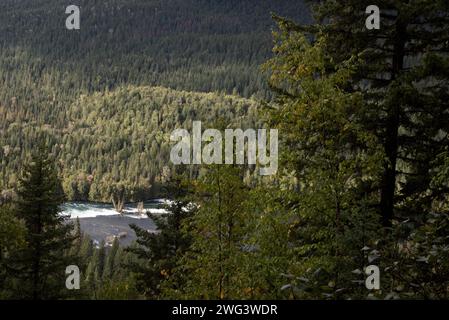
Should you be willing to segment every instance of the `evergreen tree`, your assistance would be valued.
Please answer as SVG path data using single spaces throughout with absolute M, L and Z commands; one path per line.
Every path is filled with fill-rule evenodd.
M 116 258 L 119 248 L 119 242 L 118 238 L 115 238 L 112 244 L 112 246 L 108 252 L 106 256 L 105 267 L 104 266 L 103 278 L 106 280 L 110 280 L 114 279 L 114 276 L 116 271 L 116 267 L 118 267 L 116 264 Z
M 131 262 L 128 267 L 130 271 L 136 274 L 137 288 L 142 294 L 150 298 L 157 298 L 160 296 L 163 282 L 172 277 L 173 271 L 183 254 L 189 247 L 191 243 L 191 236 L 183 231 L 183 222 L 194 215 L 196 208 L 186 196 L 189 190 L 182 177 L 178 176 L 173 178 L 165 191 L 175 199 L 162 207 L 168 212 L 161 214 L 146 213 L 153 220 L 157 228 L 157 232 L 153 233 L 134 225 L 129 226 L 136 232 L 137 238 L 136 245 L 127 249 L 127 251 L 135 255 L 139 260 Z M 176 287 L 180 286 L 180 282 L 175 284 L 172 282 Z
M 432 175 L 437 165 L 434 160 L 448 144 L 449 121 L 447 116 L 449 109 L 449 60 L 447 55 L 449 51 L 447 39 L 449 35 L 449 2 L 442 0 L 431 1 L 423 0 L 387 0 L 378 2 L 381 12 L 381 26 L 379 30 L 369 30 L 365 28 L 365 21 L 368 16 L 365 11 L 372 2 L 355 0 L 338 0 L 336 1 L 310 1 L 315 4 L 314 10 L 317 24 L 310 26 L 299 26 L 287 21 L 282 22 L 291 30 L 305 31 L 315 37 L 320 33 L 325 39 L 325 51 L 334 64 L 340 64 L 352 57 L 361 57 L 349 85 L 345 88 L 347 92 L 359 92 L 363 95 L 362 116 L 358 121 L 364 129 L 376 135 L 382 145 L 385 156 L 382 176 L 379 186 L 380 193 L 379 212 L 382 216 L 384 226 L 390 226 L 394 216 L 405 216 L 419 220 L 423 220 L 422 212 L 428 212 L 433 200 L 444 190 L 434 190 L 431 186 Z M 326 71 L 331 73 L 335 72 L 332 68 Z
M 377 199 L 376 193 L 371 192 L 380 176 L 383 153 L 376 136 L 366 130 L 356 121 L 362 116 L 359 112 L 363 105 L 362 96 L 357 92 L 349 93 L 344 90 L 351 82 L 357 60 L 353 58 L 336 65 L 325 51 L 327 38 L 319 34 L 313 42 L 300 32 L 292 31 L 286 24 L 281 22 L 273 58 L 265 66 L 271 70 L 271 84 L 283 91 L 278 98 L 278 106 L 271 111 L 271 122 L 283 132 L 283 151 L 281 159 L 288 174 L 283 179 L 290 182 L 290 186 L 280 187 L 288 192 L 280 191 L 277 201 L 281 201 L 285 210 L 290 210 L 290 241 L 296 254 L 292 264 L 283 273 L 297 275 L 306 280 L 297 282 L 290 279 L 284 288 L 296 288 L 288 293 L 291 298 L 307 298 L 335 297 L 345 293 L 351 285 L 351 270 L 362 269 L 366 262 L 361 249 L 371 242 L 376 240 L 379 227 L 373 207 Z
M 105 267 L 106 255 L 106 251 L 105 242 L 101 241 L 98 247 L 94 248 L 92 256 L 86 259 L 90 262 L 88 262 L 85 275 L 86 292 L 88 296 L 92 299 L 99 299 L 101 298 L 99 294 L 104 283 L 103 280 L 103 275 Z
M 196 184 L 194 201 L 198 206 L 198 212 L 185 222 L 185 232 L 192 237 L 192 244 L 177 265 L 174 280 L 182 283 L 182 286 L 169 287 L 165 294 L 170 297 L 193 299 L 234 299 L 252 296 L 251 277 L 248 272 L 249 258 L 251 248 L 248 247 L 250 230 L 250 216 L 247 211 L 248 188 L 244 185 L 240 167 L 212 165 L 208 169 Z
M 424 280 L 426 289 L 408 291 L 413 297 L 416 291 L 421 296 L 445 296 L 437 282 L 440 276 L 426 276 L 427 267 L 410 268 L 412 261 L 423 261 L 424 253 L 433 258 L 433 270 L 443 270 L 443 254 L 434 255 L 445 235 L 434 229 L 435 213 L 444 226 L 445 210 L 441 208 L 442 201 L 447 201 L 447 183 L 433 183 L 445 170 L 448 125 L 447 116 L 449 109 L 447 38 L 448 4 L 441 1 L 392 1 L 382 2 L 381 30 L 368 31 L 365 27 L 367 1 L 316 1 L 315 12 L 318 24 L 302 26 L 278 17 L 280 30 L 276 35 L 275 57 L 267 64 L 270 73 L 270 84 L 279 95 L 270 120 L 284 132 L 284 162 L 288 171 L 284 178 L 292 177 L 292 188 L 298 195 L 287 194 L 283 197 L 286 208 L 295 214 L 297 227 L 293 228 L 293 245 L 299 254 L 289 269 L 293 280 L 286 287 L 293 297 L 361 297 L 363 293 L 355 283 L 363 283 L 363 279 L 351 279 L 350 274 L 360 275 L 366 263 L 381 263 L 391 290 L 385 297 L 396 297 L 401 289 L 414 287 L 398 279 L 403 272 L 409 279 Z M 393 226 L 392 234 L 382 237 L 374 213 L 381 217 L 384 227 Z M 416 224 L 424 221 L 426 225 L 416 230 Z M 399 223 L 402 215 L 411 219 Z M 426 240 L 423 230 L 431 232 Z
M 26 229 L 26 238 L 27 246 L 15 252 L 13 257 L 12 276 L 17 278 L 15 293 L 15 298 L 32 299 L 53 299 L 65 297 L 65 268 L 72 263 L 68 253 L 74 239 L 72 232 L 73 228 L 72 224 L 66 222 L 64 217 L 60 216 L 60 206 L 64 200 L 64 196 L 54 163 L 48 155 L 46 149 L 42 147 L 33 155 L 30 162 L 24 166 L 23 174 L 21 178 L 18 193 L 19 197 L 15 207 L 15 212 L 20 219 L 24 221 Z
M 26 246 L 25 238 L 26 230 L 23 221 L 19 220 L 14 214 L 9 204 L 0 205 L 0 299 L 9 298 L 11 294 L 11 279 L 8 275 L 9 261 L 16 251 L 22 249 Z

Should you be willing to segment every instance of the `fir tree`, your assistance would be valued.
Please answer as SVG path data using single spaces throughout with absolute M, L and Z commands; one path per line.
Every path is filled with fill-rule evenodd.
M 193 299 L 234 299 L 252 296 L 251 278 L 247 271 L 249 251 L 248 244 L 251 224 L 249 222 L 250 216 L 247 212 L 248 187 L 244 186 L 241 168 L 231 166 L 211 165 L 195 186 L 195 196 L 194 201 L 198 206 L 197 213 L 185 221 L 184 231 L 192 237 L 192 243 L 189 249 L 178 262 L 174 279 L 184 284 L 176 287 L 172 286 L 166 291 L 166 295 L 170 297 Z
M 74 239 L 72 234 L 73 226 L 60 215 L 60 206 L 65 199 L 54 163 L 48 155 L 46 149 L 41 147 L 32 157 L 30 162 L 24 168 L 18 193 L 19 197 L 15 207 L 15 211 L 18 217 L 23 220 L 26 228 L 26 248 L 17 251 L 13 258 L 14 263 L 12 268 L 14 272 L 12 276 L 17 278 L 17 284 L 15 290 L 15 297 L 26 299 L 54 299 L 66 296 L 65 292 L 65 269 L 72 262 L 67 253 Z
M 365 11 L 372 2 L 355 0 L 338 0 L 336 1 L 309 1 L 316 4 L 314 10 L 317 24 L 310 26 L 299 26 L 287 21 L 282 22 L 291 30 L 299 30 L 309 32 L 313 38 L 320 34 L 325 38 L 325 52 L 336 66 L 353 57 L 361 57 L 346 92 L 362 92 L 364 101 L 361 112 L 362 117 L 357 120 L 363 128 L 377 136 L 384 150 L 383 174 L 379 184 L 380 195 L 379 210 L 385 226 L 390 226 L 394 216 L 405 216 L 422 220 L 422 212 L 428 212 L 434 199 L 448 190 L 434 190 L 430 183 L 437 164 L 434 160 L 448 144 L 449 121 L 447 115 L 449 111 L 449 60 L 447 55 L 449 51 L 448 39 L 449 33 L 449 2 L 442 0 L 431 1 L 423 0 L 388 0 L 378 2 L 381 12 L 381 26 L 379 30 L 366 30 L 365 21 L 368 16 Z M 327 72 L 334 73 L 331 67 Z
M 176 266 L 180 258 L 189 247 L 191 243 L 191 239 L 190 235 L 184 233 L 183 226 L 184 221 L 193 215 L 197 208 L 186 198 L 188 189 L 184 181 L 181 177 L 174 177 L 168 186 L 166 192 L 175 199 L 163 206 L 168 213 L 158 214 L 146 213 L 154 222 L 158 231 L 156 233 L 152 233 L 135 225 L 130 226 L 136 232 L 137 238 L 136 245 L 127 249 L 127 251 L 135 255 L 139 261 L 131 261 L 127 267 L 136 274 L 137 286 L 138 290 L 147 297 L 154 298 L 158 297 L 161 293 L 162 283 L 171 277 Z M 176 287 L 181 284 L 177 283 Z
M 329 298 L 344 293 L 341 289 L 351 287 L 350 271 L 361 267 L 365 264 L 362 248 L 375 239 L 376 231 L 379 227 L 372 206 L 377 199 L 375 194 L 366 192 L 366 186 L 374 186 L 381 175 L 382 150 L 375 135 L 366 131 L 356 120 L 361 116 L 358 112 L 363 105 L 363 98 L 358 92 L 350 93 L 345 91 L 353 76 L 358 60 L 353 57 L 337 65 L 332 63 L 331 57 L 325 52 L 327 38 L 320 35 L 312 41 L 301 32 L 293 31 L 281 21 L 279 31 L 276 35 L 275 57 L 265 65 L 271 70 L 271 84 L 283 91 L 278 97 L 276 108 L 272 109 L 270 121 L 284 133 L 282 162 L 289 174 L 282 178 L 290 181 L 290 185 L 283 186 L 278 199 L 285 207 L 279 211 L 290 211 L 290 242 L 296 253 L 293 264 L 282 273 L 299 275 L 307 280 L 296 284 L 294 279 L 284 279 L 289 282 L 284 288 L 296 288 L 293 294 L 289 291 L 289 296 L 295 298 L 321 297 L 324 292 Z M 352 228 L 363 225 L 365 229 Z
M 116 264 L 116 258 L 119 248 L 119 242 L 118 238 L 115 238 L 109 251 L 107 252 L 105 264 L 103 275 L 104 280 L 112 280 L 114 277 L 117 265 Z

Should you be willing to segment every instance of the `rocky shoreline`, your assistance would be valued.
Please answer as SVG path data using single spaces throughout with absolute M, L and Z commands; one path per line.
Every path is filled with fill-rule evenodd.
M 134 224 L 150 232 L 157 232 L 155 224 L 144 212 L 150 212 L 154 214 L 162 214 L 167 211 L 160 207 L 168 200 L 160 199 L 156 199 L 145 202 L 143 208 L 138 209 L 136 204 L 126 204 L 121 215 L 109 204 L 78 202 L 67 203 L 63 205 L 61 214 L 75 222 L 78 217 L 82 233 L 89 235 L 97 246 L 103 241 L 108 246 L 112 245 L 113 241 L 117 238 L 122 246 L 129 246 L 136 238 L 135 232 L 131 229 L 129 225 Z
M 157 232 L 154 222 L 150 219 L 137 219 L 119 215 L 115 216 L 102 216 L 79 219 L 82 232 L 89 235 L 97 245 L 104 241 L 106 245 L 111 245 L 114 239 L 118 238 L 121 245 L 126 246 L 130 245 L 136 238 L 134 231 L 129 226 L 130 224 L 134 224 L 151 232 Z

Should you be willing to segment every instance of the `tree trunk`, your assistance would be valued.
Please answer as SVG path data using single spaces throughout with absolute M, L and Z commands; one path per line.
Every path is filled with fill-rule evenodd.
M 398 97 L 394 97 L 393 102 L 394 105 L 390 105 L 390 111 L 386 123 L 386 136 L 384 144 L 384 147 L 387 159 L 384 169 L 384 174 L 381 192 L 381 202 L 380 204 L 383 224 L 386 228 L 391 226 L 391 221 L 394 215 L 394 201 L 396 182 L 396 169 L 398 154 L 398 139 L 399 135 L 398 131 L 400 126 L 400 101 L 398 101 Z M 394 46 L 394 52 L 391 77 L 391 82 L 395 81 L 397 77 L 404 67 L 405 46 L 407 33 L 407 27 L 401 20 L 400 14 L 396 23 L 396 36 Z

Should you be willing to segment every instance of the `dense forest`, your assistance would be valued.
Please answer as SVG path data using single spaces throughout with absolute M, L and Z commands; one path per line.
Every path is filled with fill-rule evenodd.
M 71 200 L 110 202 L 112 195 L 123 193 L 126 201 L 141 201 L 158 196 L 161 188 L 176 168 L 169 161 L 171 132 L 177 127 L 190 128 L 192 121 L 201 121 L 206 125 L 211 125 L 219 119 L 226 122 L 231 128 L 256 128 L 259 103 L 236 96 L 214 93 L 195 93 L 168 89 L 161 87 L 140 87 L 129 86 L 117 88 L 113 91 L 100 92 L 90 95 L 82 95 L 65 109 L 59 119 L 67 125 L 61 128 L 28 120 L 34 111 L 26 109 L 12 113 L 8 108 L 1 108 L 0 113 L 5 119 L 12 119 L 2 123 L 4 135 L 2 137 L 2 182 L 10 190 L 17 186 L 19 169 L 28 152 L 34 148 L 43 134 L 46 142 L 52 146 L 52 153 L 56 155 L 63 178 L 63 184 L 67 197 Z M 196 176 L 198 169 L 191 171 L 191 176 Z
M 20 94 L 21 100 L 36 94 L 32 88 L 41 93 L 33 99 L 51 99 L 56 95 L 57 104 L 64 104 L 57 92 L 42 92 L 46 89 L 64 90 L 64 96 L 78 94 L 80 90 L 94 91 L 113 88 L 125 84 L 144 85 L 159 85 L 182 90 L 209 92 L 217 91 L 236 92 L 248 98 L 254 94 L 264 96 L 267 88 L 266 83 L 258 70 L 260 65 L 270 54 L 271 39 L 269 30 L 274 26 L 269 16 L 272 11 L 305 22 L 310 16 L 307 6 L 300 1 L 269 1 L 262 3 L 255 0 L 246 1 L 194 0 L 111 0 L 106 2 L 98 0 L 88 0 L 76 1 L 82 9 L 82 30 L 71 32 L 65 29 L 65 8 L 72 3 L 68 1 L 26 0 L 15 1 L 2 1 L 0 32 L 2 81 L 1 87 L 8 90 L 2 91 L 1 98 L 3 103 Z
M 187 1 L 183 0 L 157 1 L 79 1 L 82 12 L 82 30 L 72 32 L 64 28 L 66 4 L 53 1 L 3 1 L 0 13 L 0 150 L 2 169 L 0 183 L 1 189 L 10 190 L 16 187 L 18 168 L 35 145 L 36 137 L 43 131 L 48 133 L 48 138 L 64 169 L 64 185 L 70 200 L 109 201 L 111 192 L 126 187 L 126 197 L 128 201 L 157 196 L 159 182 L 166 171 L 168 147 L 166 138 L 176 126 L 186 126 L 192 119 L 207 122 L 221 117 L 230 125 L 252 123 L 255 119 L 255 101 L 270 96 L 266 79 L 259 66 L 270 56 L 271 30 L 275 25 L 270 18 L 270 12 L 286 14 L 301 21 L 311 19 L 306 5 L 295 1 L 270 1 L 262 4 L 257 1 Z M 236 96 L 252 98 L 252 102 L 241 99 Z M 249 119 L 241 121 L 247 111 Z M 203 95 L 183 91 L 208 93 Z M 160 86 L 181 91 L 166 90 Z
M 0 208 L 0 299 L 37 299 L 449 299 L 449 2 L 442 0 L 382 0 L 381 29 L 366 29 L 366 10 L 372 1 L 358 0 L 308 1 L 315 20 L 305 17 L 303 4 L 296 1 L 277 1 L 271 7 L 249 1 L 167 1 L 167 5 L 154 1 L 128 1 L 127 6 L 116 0 L 109 13 L 93 0 L 85 3 L 93 15 L 86 20 L 97 26 L 104 47 L 119 39 L 120 49 L 110 47 L 117 55 L 104 70 L 106 47 L 96 53 L 82 34 L 76 35 L 89 50 L 76 63 L 86 68 L 70 73 L 71 62 L 60 62 L 43 42 L 27 51 L 26 46 L 36 41 L 31 35 L 16 40 L 15 47 L 2 40 L 2 80 L 1 115 L 2 202 Z M 274 176 L 260 177 L 247 165 L 170 166 L 167 159 L 170 148 L 169 136 L 174 128 L 189 128 L 193 120 L 201 120 L 215 128 L 268 126 L 280 130 L 279 172 Z M 75 221 L 68 222 L 59 212 L 61 203 L 68 199 L 109 201 L 110 195 L 138 201 L 158 194 L 170 197 L 165 214 L 148 214 L 158 227 L 155 233 L 132 225 L 138 241 L 129 246 L 94 244 Z M 132 36 L 121 33 L 119 26 L 141 22 L 136 17 L 105 23 L 120 14 L 145 16 L 149 24 Z M 81 269 L 81 290 L 66 290 L 63 269 L 73 263 Z M 74 40 L 54 32 L 46 28 L 61 58 L 71 50 L 62 44 Z M 365 286 L 367 266 L 380 268 L 380 288 Z M 146 72 L 144 59 L 151 50 L 164 50 L 165 63 L 150 63 L 150 72 Z M 157 39 L 160 46 L 136 46 L 147 32 Z M 31 27 L 23 21 L 21 30 L 4 23 L 6 38 Z M 197 39 L 204 39 L 204 48 L 217 51 L 204 60 L 202 47 L 194 48 Z M 28 2 L 5 2 L 11 17 L 16 8 Z M 274 21 L 273 40 L 263 38 Z M 150 16 L 158 17 L 160 24 L 151 28 Z M 168 7 L 180 17 L 163 14 Z M 278 12 L 272 19 L 259 12 Z M 55 10 L 42 4 L 46 15 Z M 160 75 L 160 81 L 151 82 L 154 75 Z

